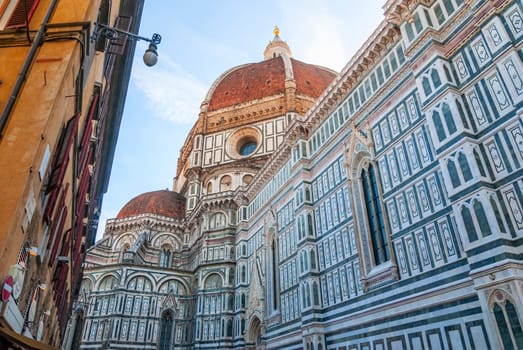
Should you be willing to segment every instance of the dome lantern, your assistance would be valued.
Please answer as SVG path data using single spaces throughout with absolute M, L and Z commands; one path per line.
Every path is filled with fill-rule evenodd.
M 274 36 L 273 40 L 269 42 L 269 43 L 265 49 L 264 54 L 264 58 L 265 60 L 276 57 L 284 55 L 291 57 L 292 55 L 291 51 L 287 43 L 279 38 L 280 31 L 279 27 L 275 25 L 273 32 L 275 36 Z

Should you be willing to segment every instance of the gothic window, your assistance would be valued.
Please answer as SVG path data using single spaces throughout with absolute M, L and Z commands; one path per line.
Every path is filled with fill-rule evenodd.
M 413 40 L 414 38 L 414 32 L 411 24 L 407 22 L 405 25 L 405 31 L 407 35 L 408 40 L 409 42 Z
M 500 232 L 505 233 L 507 232 L 503 221 L 503 216 L 500 211 L 496 200 L 493 194 L 490 198 L 490 203 L 494 213 Z
M 441 85 L 441 80 L 438 72 L 436 69 L 432 69 L 430 74 L 434 87 L 437 88 Z
M 444 129 L 443 126 L 439 112 L 435 111 L 433 113 L 433 121 L 435 128 L 436 134 L 437 132 L 438 139 L 440 142 L 444 140 L 446 138 L 446 134 Z
M 166 244 L 162 246 L 160 253 L 159 263 L 160 267 L 167 268 L 169 268 L 171 264 L 171 247 L 168 245 Z
M 374 263 L 378 265 L 386 261 L 390 260 L 390 254 L 387 242 L 384 218 L 381 204 L 376 176 L 373 165 L 369 164 L 367 168 L 362 169 L 361 175 L 364 198 L 364 202 L 369 226 L 372 245 L 372 249 L 374 257 Z
M 450 72 L 449 67 L 445 64 L 444 63 L 443 67 L 447 81 L 451 82 L 453 81 L 452 76 Z
M 278 309 L 279 291 L 278 268 L 277 250 L 276 245 L 276 240 L 273 238 L 272 242 L 271 242 L 269 254 L 270 254 L 269 259 L 266 260 L 269 262 L 269 269 L 270 273 L 268 277 L 270 278 L 268 285 L 271 290 L 268 291 L 270 295 L 270 299 L 271 311 L 275 311 Z
M 226 332 L 226 336 L 228 337 L 232 337 L 233 333 L 232 320 L 230 319 L 228 320 L 227 321 Z
M 422 81 L 422 85 L 424 92 L 425 96 L 427 96 L 431 94 L 432 90 L 432 88 L 428 78 L 427 77 L 423 77 Z
M 467 121 L 467 117 L 464 111 L 462 103 L 458 100 L 455 101 L 458 111 L 459 115 L 463 125 L 465 128 L 469 128 L 469 122 Z
M 319 288 L 318 283 L 315 281 L 314 280 L 312 287 L 313 285 L 313 301 L 316 306 L 320 305 Z
M 174 323 L 173 314 L 171 310 L 167 310 L 162 313 L 162 316 L 160 322 L 160 326 L 159 343 L 158 350 L 168 350 L 172 349 L 173 339 L 173 329 Z
M 213 191 L 213 186 L 211 181 L 210 180 L 207 184 L 206 190 L 207 192 L 207 194 L 211 194 Z
M 442 106 L 442 110 L 447 127 L 447 129 L 450 135 L 456 132 L 457 130 L 449 105 L 447 103 L 443 103 Z
M 479 171 L 481 176 L 486 177 L 486 174 L 484 166 L 480 156 L 476 149 L 474 149 L 473 152 L 475 161 L 478 166 Z
M 454 10 L 454 6 L 451 1 L 452 0 L 443 0 L 443 3 L 447 12 L 449 15 L 453 13 L 455 9 Z
M 458 157 L 458 162 L 460 166 L 462 174 L 463 174 L 464 181 L 466 182 L 472 179 L 473 178 L 466 156 L 462 153 L 460 153 Z
M 311 236 L 314 236 L 314 229 L 312 215 L 313 214 L 309 213 L 307 215 L 307 234 Z
M 475 200 L 473 206 L 476 217 L 483 237 L 485 237 L 491 234 L 492 233 L 490 229 L 489 223 L 483 206 L 481 202 L 477 200 Z
M 449 160 L 447 164 L 447 168 L 449 173 L 451 182 L 453 187 L 455 188 L 461 185 L 461 183 L 457 170 L 455 163 L 451 160 Z
M 498 290 L 493 295 L 494 302 L 491 305 L 491 311 L 493 314 L 495 321 L 497 332 L 505 350 L 512 349 L 523 349 L 523 335 L 522 324 L 517 312 L 516 308 L 513 302 L 507 298 L 504 292 Z
M 442 9 L 440 5 L 439 4 L 435 4 L 437 5 L 434 8 L 435 14 L 439 24 L 441 25 L 445 20 L 445 14 L 444 14 Z
M 312 270 L 316 270 L 317 266 L 316 259 L 316 255 L 314 249 L 311 249 L 310 252 L 310 262 L 311 268 Z
M 241 267 L 241 282 L 246 282 L 246 268 L 243 264 Z
M 463 221 L 464 222 L 466 231 L 468 236 L 469 242 L 473 242 L 477 240 L 478 240 L 477 232 L 476 231 L 470 211 L 468 207 L 464 206 L 461 209 L 461 213 Z

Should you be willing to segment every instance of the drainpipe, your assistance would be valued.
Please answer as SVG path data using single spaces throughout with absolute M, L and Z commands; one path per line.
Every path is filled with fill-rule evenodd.
M 49 7 L 41 25 L 33 41 L 29 52 L 8 100 L 5 108 L 0 118 L 0 141 L 3 137 L 7 123 L 26 78 L 27 75 L 35 57 L 39 47 L 43 40 L 46 31 L 46 27 L 56 7 L 58 0 L 51 0 Z

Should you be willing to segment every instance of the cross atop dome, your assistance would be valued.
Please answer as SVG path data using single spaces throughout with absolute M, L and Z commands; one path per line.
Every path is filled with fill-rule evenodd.
M 291 57 L 292 55 L 291 51 L 288 45 L 284 40 L 283 42 L 279 36 L 280 32 L 279 26 L 275 26 L 273 31 L 274 35 L 273 40 L 269 42 L 269 43 L 265 49 L 264 54 L 264 58 L 265 60 L 276 57 L 284 55 Z

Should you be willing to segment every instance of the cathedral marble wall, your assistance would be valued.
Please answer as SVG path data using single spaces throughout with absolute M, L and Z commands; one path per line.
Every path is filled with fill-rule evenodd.
M 521 303 L 519 276 L 521 272 L 521 250 L 522 196 L 521 165 L 523 76 L 521 42 L 522 4 L 500 1 L 495 12 L 485 1 L 468 2 L 448 0 L 417 7 L 413 24 L 407 22 L 383 59 L 372 67 L 361 81 L 309 136 L 298 141 L 289 159 L 246 208 L 249 231 L 246 271 L 262 256 L 269 260 L 270 230 L 267 217 L 276 215 L 277 268 L 266 260 L 266 298 L 270 300 L 273 283 L 278 285 L 278 310 L 265 313 L 267 348 L 356 349 L 477 349 L 498 348 L 503 340 L 494 316 L 495 294 L 501 302 Z M 358 174 L 349 177 L 351 159 L 346 153 L 359 151 L 349 146 L 354 133 L 362 133 L 361 139 L 366 140 L 371 162 L 375 164 L 391 253 L 390 263 L 373 264 L 370 239 L 362 236 L 362 224 L 369 220 L 352 206 L 359 206 Z M 248 310 L 237 315 L 235 335 L 240 340 L 246 331 L 241 326 L 244 319 L 250 317 Z M 278 282 L 269 280 L 270 268 L 278 269 Z M 260 237 L 261 225 L 266 233 Z M 390 269 L 390 275 L 379 269 Z

